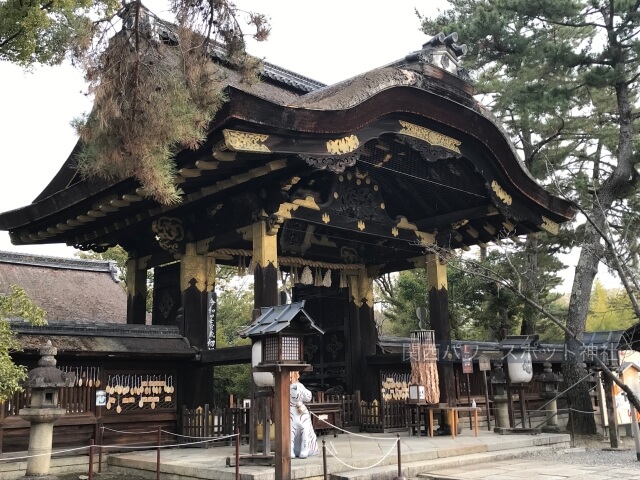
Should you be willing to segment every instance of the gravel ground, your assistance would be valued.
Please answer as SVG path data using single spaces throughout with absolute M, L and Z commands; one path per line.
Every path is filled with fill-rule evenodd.
M 575 452 L 570 449 L 532 453 L 522 458 L 540 459 L 558 462 L 565 464 L 597 466 L 624 467 L 638 467 L 640 464 L 636 457 L 635 446 L 632 439 L 625 439 L 621 441 L 621 446 L 624 450 L 611 451 L 605 449 L 611 447 L 608 440 L 603 441 L 601 437 L 577 437 L 575 443 Z

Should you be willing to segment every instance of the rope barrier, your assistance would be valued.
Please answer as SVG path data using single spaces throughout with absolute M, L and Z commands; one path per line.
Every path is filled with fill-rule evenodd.
M 206 440 L 182 443 L 178 443 L 166 445 L 141 445 L 137 446 L 127 445 L 93 445 L 93 448 L 110 449 L 137 450 L 171 448 L 185 446 L 194 445 L 223 440 L 239 436 L 239 434 L 232 434 L 222 437 L 207 437 Z M 30 458 L 48 455 L 52 456 L 60 454 L 92 448 L 89 446 L 83 446 L 70 449 L 53 451 L 49 453 L 30 455 L 16 457 L 0 458 L 0 462 L 5 461 L 22 460 Z M 162 431 L 166 433 L 171 433 L 169 432 Z
M 106 430 L 117 433 L 126 434 L 140 434 L 138 435 L 145 434 L 153 434 L 157 433 L 157 430 L 149 431 L 142 431 L 144 432 L 138 431 L 124 431 L 112 429 L 104 426 L 100 426 L 102 430 Z
M 596 414 L 596 411 L 590 411 L 592 412 L 587 411 L 584 411 L 572 408 L 568 408 L 564 409 L 559 409 L 559 411 L 562 410 L 562 411 L 566 410 L 570 410 L 576 412 L 586 414 Z
M 213 441 L 222 440 L 235 437 L 238 434 L 231 434 L 223 436 L 213 437 L 200 437 L 193 435 L 183 435 L 163 430 L 160 431 L 162 432 L 176 437 L 187 438 L 199 438 L 208 439 Z
M 375 440 L 381 440 L 385 441 L 392 440 L 392 438 L 384 437 L 375 437 L 364 435 L 359 434 L 345 430 L 337 426 L 332 424 L 324 419 L 320 419 L 314 412 L 309 411 L 309 413 L 320 420 L 327 425 L 335 429 L 348 434 L 363 438 Z
M 49 455 L 50 456 L 56 455 L 58 454 L 71 452 L 91 448 L 88 446 L 84 446 L 82 447 L 78 447 L 70 449 L 63 450 L 59 450 L 46 453 L 16 457 L 0 458 L 0 461 L 4 461 L 19 460 Z
M 336 450 L 331 441 L 329 443 L 331 447 L 329 451 L 333 458 L 334 458 L 340 463 L 348 468 L 355 470 L 365 470 L 373 468 L 377 466 L 383 462 L 391 453 L 395 448 L 398 442 L 399 442 L 399 438 L 394 439 L 394 443 L 391 447 L 389 451 L 379 460 L 373 464 L 369 466 L 365 467 L 359 467 L 348 464 L 342 460 L 337 456 L 337 450 L 335 454 L 332 450 Z
M 171 448 L 184 446 L 201 444 L 206 443 L 212 440 L 202 440 L 204 441 L 188 442 L 186 443 L 162 445 L 135 446 L 115 445 L 100 445 L 96 446 L 104 449 L 108 449 L 110 448 L 114 449 L 135 450 L 147 449 L 151 450 Z
M 345 264 L 306 260 L 298 257 L 278 257 L 278 264 L 285 266 L 296 266 L 300 267 L 304 266 L 324 268 L 334 270 L 358 270 L 364 268 L 364 264 Z M 214 257 L 221 256 L 239 256 L 249 258 L 253 256 L 253 250 L 237 249 L 221 248 L 212 251 L 210 255 Z

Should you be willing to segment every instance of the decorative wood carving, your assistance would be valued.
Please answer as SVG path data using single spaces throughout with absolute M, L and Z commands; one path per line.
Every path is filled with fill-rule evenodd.
M 397 133 L 425 141 L 431 145 L 440 146 L 459 154 L 461 153 L 459 147 L 462 142 L 453 138 L 420 126 L 412 124 L 408 122 L 400 120 L 400 122 L 402 129 Z
M 493 180 L 491 184 L 491 188 L 495 193 L 499 200 L 501 200 L 504 204 L 508 205 L 512 205 L 512 198 L 497 181 Z
M 184 229 L 181 220 L 175 217 L 160 217 L 152 222 L 152 231 L 156 234 L 156 238 L 161 248 L 171 252 L 179 252 L 179 242 L 184 239 Z
M 263 143 L 270 137 L 268 135 L 224 129 L 223 134 L 225 139 L 225 143 L 228 148 L 235 151 L 239 151 L 265 153 L 270 153 L 270 149 Z
M 326 169 L 335 173 L 343 173 L 348 168 L 354 166 L 359 158 L 360 154 L 356 152 L 352 153 L 352 154 L 339 157 L 333 156 L 301 155 L 300 156 L 306 163 L 314 167 L 322 170 Z
M 434 162 L 442 159 L 455 158 L 461 158 L 461 156 L 443 147 L 432 145 L 416 138 L 407 137 L 405 140 L 407 144 L 420 154 L 423 159 L 429 162 Z
M 360 145 L 358 137 L 354 135 L 349 136 L 333 140 L 329 140 L 326 144 L 328 153 L 341 155 L 355 151 Z
M 328 211 L 350 218 L 354 218 L 359 220 L 358 227 L 362 231 L 365 227 L 364 221 L 368 220 L 391 225 L 394 223 L 388 216 L 384 208 L 384 203 L 380 194 L 378 185 L 366 174 L 356 171 L 354 174 L 350 172 L 345 175 L 339 175 L 333 197 L 334 201 L 327 207 Z
M 557 235 L 559 231 L 559 224 L 551 220 L 546 217 L 542 216 L 542 222 L 540 226 L 541 228 L 554 235 Z

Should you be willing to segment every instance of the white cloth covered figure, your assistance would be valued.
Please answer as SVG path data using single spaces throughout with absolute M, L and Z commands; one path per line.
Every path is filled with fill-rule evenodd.
M 306 458 L 310 455 L 318 455 L 317 437 L 313 428 L 311 416 L 304 402 L 308 402 L 312 400 L 312 394 L 303 384 L 296 382 L 290 384 L 290 413 L 291 435 L 291 458 Z

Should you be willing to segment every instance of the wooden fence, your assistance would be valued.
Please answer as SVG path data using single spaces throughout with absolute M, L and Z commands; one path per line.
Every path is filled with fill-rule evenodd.
M 197 443 L 202 440 L 220 438 L 226 437 L 234 434 L 238 428 L 242 439 L 249 436 L 249 409 L 236 407 L 217 408 L 211 409 L 207 403 L 204 407 L 199 407 L 195 409 L 188 409 L 183 406 L 181 415 L 182 435 L 182 443 L 194 443 L 194 446 L 204 446 L 202 447 L 230 445 L 233 441 L 233 438 L 217 441 Z
M 367 432 L 381 432 L 398 430 L 407 428 L 407 420 L 406 401 L 402 400 L 381 401 L 375 400 L 371 402 L 360 401 L 360 430 Z
M 359 407 L 360 401 L 360 392 L 356 391 L 354 394 L 346 395 L 323 395 L 323 402 L 340 403 L 342 407 L 342 414 L 341 418 L 342 422 L 342 428 L 353 427 L 358 427 L 359 423 L 360 411 Z

